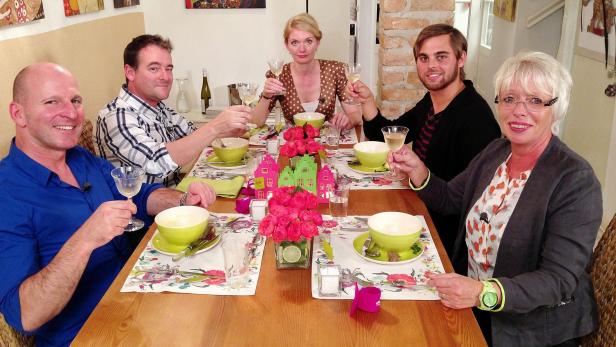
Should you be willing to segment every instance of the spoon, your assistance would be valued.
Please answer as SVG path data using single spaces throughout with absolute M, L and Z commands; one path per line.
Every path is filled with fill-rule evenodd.
M 218 139 L 218 140 L 222 148 L 226 148 L 227 146 L 221 138 Z

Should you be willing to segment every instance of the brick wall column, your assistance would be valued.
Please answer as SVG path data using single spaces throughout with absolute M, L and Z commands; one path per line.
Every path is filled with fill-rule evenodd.
M 380 0 L 379 39 L 380 43 L 379 54 L 379 66 L 378 70 L 379 78 L 378 93 L 380 97 L 380 108 L 383 115 L 389 118 L 397 117 L 414 106 L 425 94 L 425 89 L 418 78 L 412 48 L 416 38 L 422 28 L 430 24 L 443 23 L 453 25 L 453 20 L 455 0 Z

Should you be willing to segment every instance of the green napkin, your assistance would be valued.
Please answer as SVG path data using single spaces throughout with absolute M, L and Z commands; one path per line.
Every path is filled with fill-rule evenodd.
M 190 183 L 195 182 L 202 182 L 207 184 L 213 187 L 217 195 L 221 197 L 230 198 L 236 198 L 243 185 L 244 181 L 244 176 L 236 176 L 231 179 L 217 179 L 217 180 L 194 177 L 186 177 L 177 185 L 176 189 L 181 191 L 186 192 Z

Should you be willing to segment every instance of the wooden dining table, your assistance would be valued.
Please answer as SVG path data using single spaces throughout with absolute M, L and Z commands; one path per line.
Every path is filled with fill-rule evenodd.
M 440 346 L 486 346 L 485 340 L 471 309 L 450 309 L 442 305 L 440 301 L 382 301 L 378 313 L 359 311 L 349 316 L 351 300 L 319 300 L 311 297 L 311 273 L 309 269 L 297 270 L 278 270 L 275 265 L 273 242 L 267 239 L 256 294 L 252 296 L 223 296 L 176 293 L 120 293 L 121 289 L 130 271 L 152 236 L 156 228 L 152 226 L 73 341 L 72 346 Z M 416 193 L 408 189 L 376 190 L 351 190 L 349 198 L 348 215 L 369 215 L 385 211 L 398 211 L 424 216 L 446 271 L 450 273 L 453 269 L 425 206 Z M 234 212 L 235 203 L 233 199 L 218 198 L 208 209 L 214 212 Z M 321 212 L 328 214 L 327 205 L 320 205 Z

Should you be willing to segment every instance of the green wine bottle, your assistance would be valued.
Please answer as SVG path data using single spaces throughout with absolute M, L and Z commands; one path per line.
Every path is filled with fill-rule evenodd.
M 211 98 L 211 94 L 210 89 L 208 84 L 207 73 L 207 69 L 203 68 L 202 70 L 203 74 L 203 77 L 201 93 L 201 108 L 202 114 L 206 115 L 206 111 L 209 106 L 209 102 Z

